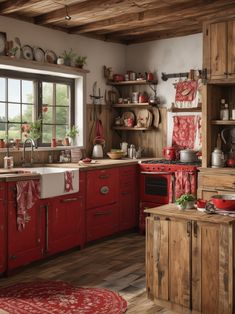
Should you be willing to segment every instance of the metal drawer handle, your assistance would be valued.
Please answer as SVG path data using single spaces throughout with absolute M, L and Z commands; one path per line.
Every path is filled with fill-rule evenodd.
M 78 197 L 74 197 L 74 198 L 63 199 L 59 200 L 63 203 L 66 203 L 76 201 L 80 200 L 79 199 Z
M 109 192 L 109 187 L 107 186 L 102 186 L 100 189 L 100 193 L 104 195 L 108 194 Z
M 96 211 L 95 216 L 99 216 L 108 215 L 112 214 L 112 211 L 106 211 L 102 212 L 97 212 Z

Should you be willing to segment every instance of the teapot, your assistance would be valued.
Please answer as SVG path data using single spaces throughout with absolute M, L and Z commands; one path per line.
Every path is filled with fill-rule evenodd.
M 120 147 L 123 152 L 124 152 L 124 156 L 127 156 L 128 150 L 128 143 L 126 142 L 122 142 L 121 144 L 120 142 Z
M 100 144 L 95 144 L 93 148 L 92 154 L 92 158 L 103 158 L 103 146 Z

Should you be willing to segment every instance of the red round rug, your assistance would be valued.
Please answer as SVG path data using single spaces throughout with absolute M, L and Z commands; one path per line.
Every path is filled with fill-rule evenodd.
M 4 310 L 12 314 L 41 314 L 45 313 L 54 314 L 72 314 L 76 313 L 83 314 L 120 314 L 125 312 L 127 308 L 127 303 L 123 298 L 113 291 L 102 288 L 87 288 L 77 287 L 60 281 L 50 282 L 27 282 L 18 284 L 0 289 L 0 309 Z

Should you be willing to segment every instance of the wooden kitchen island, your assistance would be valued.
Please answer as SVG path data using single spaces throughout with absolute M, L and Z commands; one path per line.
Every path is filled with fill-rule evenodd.
M 235 314 L 235 289 L 234 285 L 235 261 L 235 218 L 213 214 L 207 214 L 193 210 L 179 210 L 175 204 L 169 204 L 158 207 L 145 210 L 149 215 L 147 218 L 146 247 L 146 274 L 147 292 L 148 298 L 152 299 L 158 305 L 169 308 L 180 313 L 228 314 Z

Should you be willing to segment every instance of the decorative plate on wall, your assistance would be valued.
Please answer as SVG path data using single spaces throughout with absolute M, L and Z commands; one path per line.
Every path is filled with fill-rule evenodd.
M 27 45 L 26 45 L 22 47 L 22 51 L 23 57 L 24 58 L 28 60 L 33 60 L 33 55 L 34 57 L 33 53 L 33 50 L 31 46 Z
M 34 55 L 34 60 L 40 62 L 44 62 L 45 60 L 45 52 L 43 51 L 44 50 L 38 47 L 36 47 L 33 49 Z
M 57 55 L 52 51 L 51 50 L 47 50 L 45 54 L 45 61 L 49 63 L 56 63 L 57 59 Z
M 2 32 L 0 32 L 0 55 L 5 55 L 6 43 L 6 33 Z

